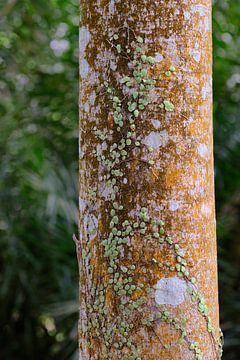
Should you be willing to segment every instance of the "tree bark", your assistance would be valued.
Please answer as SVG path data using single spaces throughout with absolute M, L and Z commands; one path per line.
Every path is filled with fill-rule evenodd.
M 80 275 L 80 308 L 79 337 L 80 359 L 179 359 L 217 359 L 221 357 L 221 347 L 219 341 L 219 330 L 215 220 L 212 128 L 212 85 L 211 0 L 133 0 L 129 1 L 109 0 L 81 0 L 82 17 L 80 31 L 80 219 L 78 248 Z

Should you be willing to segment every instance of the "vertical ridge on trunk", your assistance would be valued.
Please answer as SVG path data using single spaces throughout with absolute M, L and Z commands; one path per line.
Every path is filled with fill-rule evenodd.
M 214 199 L 212 133 L 212 93 L 211 0 L 162 1 L 136 0 L 125 2 L 117 0 L 81 0 L 82 15 L 80 31 L 80 222 L 79 230 L 80 304 L 79 339 L 81 360 L 96 359 L 148 360 L 153 359 L 219 359 L 221 355 L 219 331 Z

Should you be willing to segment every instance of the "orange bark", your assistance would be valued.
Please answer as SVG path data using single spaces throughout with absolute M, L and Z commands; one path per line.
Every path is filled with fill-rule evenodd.
M 220 358 L 218 346 L 219 329 L 214 194 L 214 185 L 212 139 L 212 98 L 211 0 L 205 0 L 133 0 L 129 2 L 114 0 L 81 0 L 82 16 L 80 34 L 80 224 L 79 253 L 80 279 L 80 310 L 79 333 L 80 359 L 146 359 L 211 360 Z M 116 124 L 114 112 L 118 105 L 123 118 L 123 125 Z M 145 73 L 133 76 L 136 57 Z M 134 104 L 133 93 L 134 89 L 137 103 L 137 114 L 129 108 L 128 102 Z M 116 144 L 119 160 L 115 162 L 113 144 Z M 145 79 L 154 79 L 154 85 L 147 87 Z M 141 95 L 140 84 L 145 84 L 146 95 Z M 148 100 L 147 104 L 141 109 L 141 97 Z M 125 84 L 124 76 L 130 77 L 129 86 Z M 143 76 L 143 80 L 136 81 L 138 76 Z M 121 149 L 122 138 L 125 145 Z

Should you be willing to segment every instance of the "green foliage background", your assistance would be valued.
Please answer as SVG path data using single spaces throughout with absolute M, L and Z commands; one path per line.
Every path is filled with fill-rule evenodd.
M 77 359 L 78 281 L 78 272 L 72 235 L 77 229 L 77 171 L 78 151 L 77 147 L 78 125 L 78 36 L 79 6 L 77 0 L 0 0 L 0 152 L 1 156 L 0 175 L 0 360 Z M 215 0 L 213 10 L 214 63 L 214 114 L 215 136 L 215 159 L 220 295 L 222 328 L 225 334 L 225 345 L 224 360 L 238 360 L 240 356 L 240 229 L 238 224 L 240 217 L 240 170 L 239 166 L 240 150 L 240 124 L 239 120 L 240 106 L 240 0 Z

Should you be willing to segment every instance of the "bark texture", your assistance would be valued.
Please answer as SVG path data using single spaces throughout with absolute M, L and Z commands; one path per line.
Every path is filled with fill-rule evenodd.
M 214 194 L 212 127 L 212 85 L 211 0 L 130 0 L 81 0 L 80 55 L 80 232 L 78 244 L 80 275 L 80 310 L 79 333 L 80 359 L 146 359 L 211 360 L 219 358 L 219 329 Z

